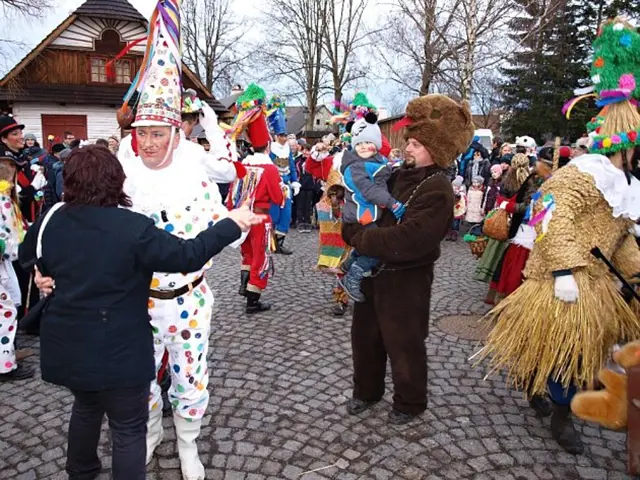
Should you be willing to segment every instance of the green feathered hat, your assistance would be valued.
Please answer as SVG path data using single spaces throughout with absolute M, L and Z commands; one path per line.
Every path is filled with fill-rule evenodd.
M 239 111 L 244 111 L 249 110 L 257 106 L 266 104 L 266 95 L 265 91 L 261 87 L 254 83 L 251 83 L 242 94 L 236 101 L 236 105 Z
M 590 122 L 586 128 L 593 128 L 594 135 L 590 149 L 593 153 L 608 154 L 630 149 L 640 144 L 640 115 L 637 108 L 637 99 L 640 99 L 640 35 L 632 25 L 621 17 L 604 22 L 594 43 L 594 54 L 591 72 L 591 77 L 597 97 L 596 106 L 603 107 L 595 122 Z
M 356 118 L 364 117 L 367 113 L 372 112 L 377 113 L 377 107 L 370 102 L 367 97 L 365 93 L 361 92 L 357 92 L 351 104 L 351 110 L 353 111 Z

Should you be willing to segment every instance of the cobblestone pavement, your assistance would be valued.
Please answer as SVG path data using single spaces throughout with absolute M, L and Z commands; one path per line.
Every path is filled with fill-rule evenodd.
M 477 346 L 432 328 L 428 343 L 429 367 L 429 410 L 417 422 L 403 427 L 392 427 L 385 422 L 391 393 L 371 411 L 355 418 L 344 411 L 351 387 L 349 318 L 335 319 L 328 312 L 331 278 L 313 271 L 317 250 L 316 234 L 291 234 L 287 242 L 296 254 L 276 259 L 277 273 L 265 297 L 276 304 L 270 313 L 252 317 L 244 316 L 242 299 L 237 295 L 239 253 L 227 250 L 220 256 L 209 279 L 216 296 L 210 382 L 211 400 L 199 444 L 208 479 L 266 480 L 295 479 L 501 479 L 624 479 L 626 466 L 625 435 L 580 424 L 587 452 L 578 458 L 564 453 L 549 436 L 548 419 L 538 421 L 519 394 L 505 389 L 502 377 L 483 380 L 486 371 L 472 369 L 467 360 Z M 66 432 L 71 406 L 71 395 L 63 389 L 36 380 L 0 387 L 0 479 L 64 478 Z M 486 311 L 482 301 L 486 287 L 470 279 L 475 262 L 464 244 L 446 244 L 434 280 L 432 323 L 445 315 L 480 314 Z M 181 479 L 171 419 L 165 419 L 165 438 L 149 468 L 149 479 Z M 99 451 L 105 470 L 99 479 L 109 479 L 110 451 L 106 426 Z M 20 337 L 21 346 L 37 347 L 37 339 Z M 37 366 L 36 355 L 27 361 Z M 314 473 L 302 473 L 326 467 Z

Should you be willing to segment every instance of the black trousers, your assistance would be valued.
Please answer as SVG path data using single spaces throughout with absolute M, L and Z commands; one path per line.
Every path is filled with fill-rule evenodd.
M 144 480 L 146 473 L 146 425 L 148 417 L 148 402 L 150 385 L 146 385 L 140 387 L 96 392 L 72 391 L 75 398 L 69 425 L 66 471 L 70 480 L 94 480 L 100 473 L 102 466 L 97 454 L 97 450 L 103 417 L 107 415 L 112 437 L 112 479 L 117 480 Z
M 311 224 L 311 217 L 313 208 L 314 192 L 313 190 L 301 190 L 296 198 L 296 202 L 297 218 L 299 224 Z

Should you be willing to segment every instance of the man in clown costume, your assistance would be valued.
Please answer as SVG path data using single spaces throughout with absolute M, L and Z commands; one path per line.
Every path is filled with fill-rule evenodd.
M 249 204 L 254 212 L 266 215 L 263 223 L 252 227 L 241 248 L 242 253 L 241 282 L 239 293 L 247 298 L 246 313 L 253 314 L 269 310 L 271 306 L 260 301 L 261 294 L 265 290 L 272 267 L 271 260 L 273 224 L 269 215 L 270 209 L 277 209 L 284 204 L 285 199 L 280 174 L 269 155 L 269 144 L 271 139 L 267 125 L 264 106 L 265 94 L 263 89 L 252 83 L 237 101 L 239 113 L 231 127 L 236 137 L 244 128 L 255 153 L 246 157 L 242 164 L 246 169 L 246 176 L 234 182 L 231 187 L 227 206 L 233 209 L 245 204 Z
M 134 124 L 135 155 L 122 161 L 127 177 L 125 189 L 132 199 L 135 209 L 153 219 L 157 226 L 188 240 L 228 214 L 221 202 L 218 188 L 211 180 L 211 171 L 207 171 L 203 162 L 194 161 L 195 151 L 181 132 L 182 116 L 181 73 L 179 19 L 173 12 L 179 10 L 178 2 L 169 0 L 158 4 L 150 22 L 149 40 L 154 47 L 144 60 L 140 80 L 127 95 L 122 111 L 126 111 L 128 100 L 135 89 L 140 93 Z M 213 301 L 213 296 L 204 279 L 204 273 L 211 265 L 210 261 L 202 270 L 188 274 L 155 273 L 150 288 L 149 313 L 154 336 L 156 368 L 161 368 L 164 352 L 168 350 L 171 385 L 168 393 L 172 408 L 183 480 L 204 480 L 204 468 L 199 458 L 196 442 L 209 399 L 207 358 Z M 155 380 L 151 386 L 147 441 L 147 464 L 163 437 L 161 388 Z M 206 116 L 211 114 L 203 107 Z
M 289 256 L 292 252 L 284 247 L 284 242 L 290 226 L 292 215 L 292 199 L 299 193 L 301 185 L 298 181 L 292 152 L 287 140 L 286 117 L 283 103 L 277 97 L 273 97 L 270 104 L 272 111 L 268 118 L 272 130 L 276 138 L 276 142 L 271 142 L 270 151 L 270 157 L 278 169 L 284 188 L 286 200 L 284 206 L 272 205 L 270 212 L 275 231 L 276 245 L 275 253 Z

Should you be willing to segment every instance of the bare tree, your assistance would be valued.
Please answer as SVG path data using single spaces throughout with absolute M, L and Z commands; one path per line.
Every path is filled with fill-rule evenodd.
M 368 39 L 373 32 L 366 29 L 363 23 L 363 14 L 368 5 L 368 0 L 328 0 L 326 13 L 323 17 L 323 46 L 325 54 L 324 66 L 329 73 L 333 84 L 334 98 L 337 102 L 341 101 L 345 87 L 357 80 L 365 77 L 366 73 L 362 65 L 357 59 L 356 52 L 366 46 Z
M 268 9 L 263 14 L 271 18 L 264 36 L 269 39 L 258 48 L 258 68 L 264 73 L 261 80 L 278 84 L 283 90 L 283 95 L 288 98 L 298 98 L 307 106 L 308 112 L 306 129 L 312 130 L 318 102 L 324 93 L 330 89 L 323 63 L 325 56 L 323 37 L 325 21 L 325 13 L 328 9 L 329 0 L 268 0 Z
M 185 62 L 201 80 L 209 90 L 220 96 L 226 96 L 233 85 L 237 80 L 236 76 L 242 69 L 244 63 L 248 57 L 248 53 L 240 53 L 240 46 L 239 42 L 248 26 L 240 24 L 232 10 L 231 0 L 191 0 L 182 3 L 182 12 L 183 58 Z
M 388 20 L 383 24 L 384 38 L 375 46 L 375 55 L 385 68 L 389 79 L 409 93 L 423 95 L 429 93 L 435 80 L 442 74 L 445 63 L 450 54 L 444 41 L 453 25 L 454 17 L 452 12 L 455 12 L 461 0 L 396 0 L 384 6 L 389 10 Z
M 5 13 L 12 11 L 18 12 L 24 16 L 30 16 L 41 17 L 45 15 L 48 9 L 52 8 L 57 3 L 53 0 L 0 0 L 1 9 Z

